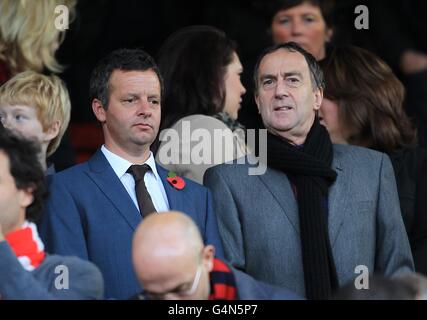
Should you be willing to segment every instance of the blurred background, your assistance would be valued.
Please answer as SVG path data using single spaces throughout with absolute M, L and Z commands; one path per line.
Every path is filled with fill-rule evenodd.
M 269 0 L 158 0 L 154 1 L 136 0 L 77 0 L 77 16 L 70 26 L 65 39 L 57 53 L 58 61 L 67 67 L 60 76 L 66 83 L 70 93 L 72 105 L 72 115 L 68 135 L 74 155 L 56 156 L 64 160 L 54 160 L 59 171 L 76 162 L 85 161 L 102 142 L 102 134 L 91 111 L 91 102 L 88 97 L 89 79 L 92 68 L 99 59 L 114 49 L 125 47 L 140 47 L 155 57 L 162 42 L 174 31 L 184 26 L 196 24 L 210 24 L 223 30 L 238 43 L 238 50 L 244 69 L 241 81 L 249 91 L 244 97 L 238 120 L 248 128 L 258 128 L 262 126 L 253 99 L 252 71 L 257 57 L 264 47 L 272 44 L 269 32 L 270 23 Z M 405 49 L 411 48 L 423 52 L 427 52 L 427 44 L 424 40 L 427 24 L 424 17 L 427 7 L 427 2 L 414 0 L 410 1 L 387 0 L 364 1 L 340 0 L 335 3 L 333 44 L 352 44 L 369 49 L 383 58 L 391 65 L 399 77 L 404 77 L 400 69 L 400 58 Z M 354 23 L 357 16 L 354 11 L 357 5 L 366 5 L 369 9 L 369 30 L 356 30 Z M 424 108 L 415 115 L 420 123 L 424 123 Z M 414 114 L 414 110 L 408 110 L 409 114 Z M 62 152 L 60 147 L 57 154 Z M 427 90 L 422 90 L 425 95 Z

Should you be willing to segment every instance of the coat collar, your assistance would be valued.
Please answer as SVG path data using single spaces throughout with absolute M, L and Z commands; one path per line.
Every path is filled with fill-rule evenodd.
M 128 223 L 134 231 L 141 221 L 141 216 L 138 210 L 135 206 L 125 188 L 100 149 L 99 149 L 88 162 L 89 169 L 88 174 L 89 176 L 110 201 Z

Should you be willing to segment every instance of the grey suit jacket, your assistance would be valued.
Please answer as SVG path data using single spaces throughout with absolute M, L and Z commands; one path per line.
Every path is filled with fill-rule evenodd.
M 298 208 L 296 200 L 287 177 L 284 173 L 270 168 L 262 176 L 248 175 L 249 164 L 224 164 L 209 169 L 205 175 L 205 185 L 212 190 L 214 203 L 226 258 L 233 266 L 264 282 L 285 287 L 305 297 L 304 278 L 300 243 Z M 368 268 L 370 275 L 376 273 L 388 276 L 400 273 L 413 271 L 413 262 L 407 237 L 401 215 L 393 170 L 388 156 L 368 149 L 351 146 L 334 145 L 334 158 L 332 167 L 337 173 L 337 180 L 329 190 L 328 205 L 329 209 L 328 216 L 329 235 L 340 285 L 347 283 L 359 275 L 354 269 L 361 264 Z

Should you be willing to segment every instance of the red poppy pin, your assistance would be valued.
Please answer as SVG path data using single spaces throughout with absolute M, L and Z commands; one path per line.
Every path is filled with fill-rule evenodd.
M 174 188 L 178 190 L 182 190 L 185 186 L 186 184 L 183 178 L 179 177 L 175 172 L 169 170 L 167 180 Z

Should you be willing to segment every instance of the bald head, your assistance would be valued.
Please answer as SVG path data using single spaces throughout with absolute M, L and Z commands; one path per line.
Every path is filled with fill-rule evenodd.
M 202 237 L 197 226 L 190 217 L 180 212 L 172 211 L 150 215 L 144 219 L 135 232 L 133 240 L 133 250 L 132 255 L 135 272 L 146 293 L 150 293 L 151 296 L 161 296 L 167 299 L 171 294 L 176 298 L 180 296 L 177 292 L 187 292 L 194 286 L 194 291 L 190 296 L 186 295 L 185 299 L 207 299 L 210 291 L 209 274 L 212 268 L 215 250 L 212 245 L 204 246 Z
M 199 231 L 195 223 L 186 215 L 180 212 L 174 211 L 155 214 L 153 214 L 148 217 L 140 224 L 135 233 L 133 241 L 133 251 L 134 259 L 141 260 L 153 259 L 174 258 L 181 256 L 185 256 L 188 258 L 193 258 L 198 256 L 203 248 L 203 242 Z

